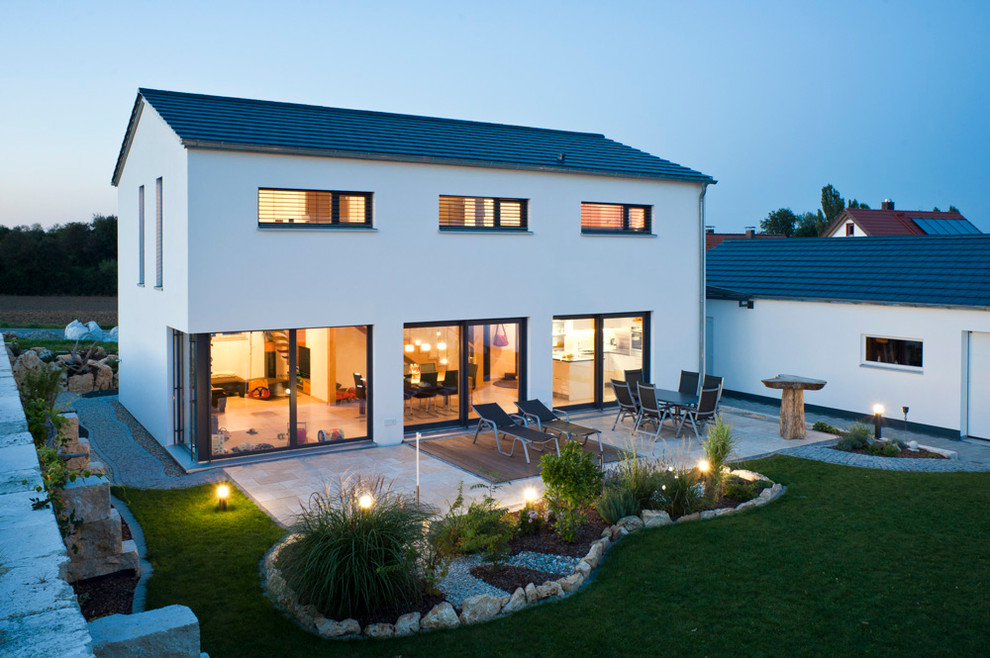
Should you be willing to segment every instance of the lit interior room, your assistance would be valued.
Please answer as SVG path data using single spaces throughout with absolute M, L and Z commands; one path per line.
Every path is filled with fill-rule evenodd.
M 367 327 L 360 326 L 296 330 L 296 394 L 295 398 L 296 424 L 294 438 L 290 426 L 290 330 L 215 334 L 211 336 L 211 395 L 210 416 L 213 456 L 220 456 L 367 437 Z
M 469 405 L 497 401 L 508 413 L 515 413 L 515 403 L 519 398 L 519 322 L 502 322 L 497 323 L 460 323 L 452 325 L 408 327 L 404 330 L 403 364 L 405 409 L 405 426 L 410 427 L 447 422 L 465 422 L 477 417 Z M 467 393 L 468 409 L 462 409 L 460 396 Z

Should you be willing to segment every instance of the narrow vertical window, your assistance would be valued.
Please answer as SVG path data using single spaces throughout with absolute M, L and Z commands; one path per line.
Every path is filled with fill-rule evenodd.
M 156 288 L 163 288 L 163 250 L 162 245 L 163 203 L 163 180 L 160 176 L 156 181 L 156 234 L 155 238 L 156 242 Z
M 139 188 L 138 202 L 139 206 L 138 213 L 138 285 L 144 286 L 145 280 L 145 188 L 142 184 Z

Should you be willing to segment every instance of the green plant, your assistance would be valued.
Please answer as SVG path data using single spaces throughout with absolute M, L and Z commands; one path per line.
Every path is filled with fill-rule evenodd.
M 860 423 L 856 423 L 850 427 L 836 444 L 836 448 L 840 450 L 847 451 L 866 449 L 869 444 L 873 430 L 867 425 Z
M 571 543 L 576 540 L 577 530 L 584 521 L 584 508 L 590 505 L 601 492 L 603 476 L 601 469 L 590 454 L 584 451 L 580 445 L 575 442 L 567 442 L 558 455 L 548 454 L 541 458 L 541 474 L 545 487 L 545 498 L 554 517 L 555 529 L 565 542 Z
M 471 489 L 489 489 L 487 494 L 481 501 L 473 501 L 463 512 L 463 482 L 458 487 L 458 495 L 445 517 L 432 525 L 429 537 L 438 556 L 443 555 L 450 557 L 466 554 L 481 554 L 485 560 L 498 565 L 508 556 L 508 545 L 515 533 L 515 526 L 506 509 L 500 507 L 494 496 L 498 488 L 497 484 L 475 485 Z
M 731 499 L 741 502 L 745 502 L 756 498 L 762 490 L 771 487 L 772 483 L 766 480 L 762 480 L 748 481 L 736 476 L 730 476 L 725 480 L 724 496 Z
M 627 489 L 633 496 L 636 501 L 636 515 L 649 506 L 662 482 L 662 474 L 666 465 L 658 460 L 641 457 L 636 453 L 631 451 L 624 453 L 620 463 L 607 475 L 607 483 L 621 486 Z
M 656 502 L 658 507 L 666 511 L 673 517 L 683 516 L 692 512 L 696 509 L 702 497 L 699 474 L 696 469 L 677 469 L 669 465 L 662 473 L 661 485 L 656 495 Z
M 642 506 L 637 499 L 633 491 L 623 484 L 619 483 L 605 486 L 602 494 L 595 503 L 595 507 L 600 516 L 609 524 L 613 524 L 623 517 L 639 514 L 642 510 Z
M 895 457 L 899 454 L 901 448 L 897 443 L 890 441 L 872 441 L 867 447 L 867 452 L 872 455 L 876 456 Z
M 518 512 L 517 533 L 521 536 L 530 536 L 538 534 L 542 529 L 544 525 L 546 512 L 545 505 L 541 502 L 527 502 L 522 509 Z
M 721 416 L 717 415 L 713 424 L 709 425 L 706 436 L 702 443 L 708 465 L 708 471 L 705 476 L 706 482 L 706 493 L 712 500 L 716 500 L 722 496 L 726 466 L 739 440 L 732 436 L 732 426 L 725 424 Z
M 285 578 L 301 599 L 332 618 L 339 619 L 365 614 L 385 605 L 414 599 L 418 595 L 417 554 L 427 514 L 414 506 L 405 496 L 395 493 L 382 477 L 353 476 L 312 495 L 308 505 L 299 515 L 296 530 L 301 537 L 282 551 L 278 562 Z M 368 495 L 374 503 L 369 507 L 362 507 L 361 500 Z
M 47 366 L 27 372 L 19 389 L 22 402 L 26 403 L 35 399 L 42 399 L 49 409 L 54 408 L 56 400 L 61 389 L 61 378 L 64 371 L 60 368 Z
M 828 433 L 836 435 L 841 435 L 842 431 L 835 427 L 827 423 L 822 421 L 814 422 L 812 429 L 816 431 Z

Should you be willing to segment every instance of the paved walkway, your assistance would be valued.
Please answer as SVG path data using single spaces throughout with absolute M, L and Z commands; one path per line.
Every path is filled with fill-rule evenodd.
M 296 515 L 312 494 L 348 474 L 379 474 L 392 481 L 394 489 L 414 496 L 416 489 L 416 449 L 410 442 L 395 446 L 360 446 L 329 452 L 300 451 L 279 453 L 265 460 L 251 463 L 224 464 L 200 473 L 184 474 L 165 451 L 117 401 L 116 395 L 92 398 L 63 398 L 59 401 L 77 410 L 82 424 L 89 430 L 94 452 L 109 467 L 111 483 L 150 488 L 177 488 L 230 479 L 273 518 L 285 526 L 292 525 Z M 730 400 L 723 407 L 723 416 L 738 439 L 737 459 L 746 459 L 779 453 L 832 463 L 898 470 L 941 471 L 957 470 L 990 471 L 990 446 L 975 445 L 910 432 L 900 438 L 959 452 L 960 460 L 900 460 L 838 452 L 827 448 L 836 438 L 832 435 L 809 430 L 807 440 L 785 441 L 778 436 L 777 410 L 771 406 Z M 693 465 L 704 455 L 699 441 L 690 435 L 675 438 L 671 427 L 666 425 L 654 450 L 650 437 L 632 434 L 629 420 L 612 430 L 614 414 L 591 411 L 572 414 L 572 420 L 601 429 L 604 441 L 618 448 L 667 460 L 678 465 Z M 419 457 L 421 501 L 438 509 L 446 510 L 462 482 L 467 500 L 485 496 L 487 483 L 468 472 L 422 452 Z M 496 496 L 509 506 L 522 504 L 526 489 L 543 490 L 539 476 L 502 485 Z M 809 413 L 809 421 L 823 420 L 839 427 L 849 426 L 849 421 Z M 445 435 L 466 432 L 463 428 Z

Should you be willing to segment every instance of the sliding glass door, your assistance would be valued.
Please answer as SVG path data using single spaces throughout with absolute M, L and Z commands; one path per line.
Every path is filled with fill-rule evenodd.
M 629 314 L 603 314 L 584 316 L 555 316 L 553 323 L 553 404 L 560 407 L 602 406 L 615 400 L 611 379 L 624 380 L 627 370 L 644 370 L 644 380 L 649 380 L 648 365 L 648 313 Z
M 447 425 L 464 425 L 477 416 L 470 406 L 481 403 L 498 402 L 507 413 L 516 413 L 515 403 L 524 387 L 524 379 L 520 367 L 524 360 L 521 355 L 524 344 L 524 321 L 519 319 L 407 324 L 404 330 L 403 361 L 404 423 L 407 430 Z

